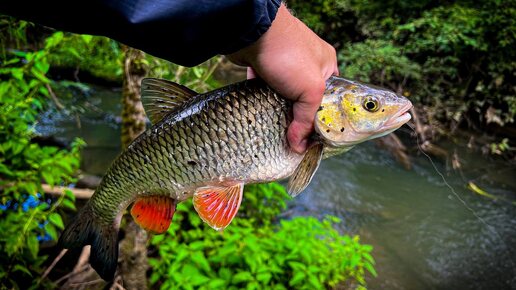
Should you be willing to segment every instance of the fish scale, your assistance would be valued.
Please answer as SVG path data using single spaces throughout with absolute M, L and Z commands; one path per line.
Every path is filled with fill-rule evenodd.
M 185 87 L 163 80 L 147 79 L 142 82 L 142 103 L 154 125 L 134 140 L 124 152 L 115 160 L 87 205 L 83 207 L 77 217 L 64 231 L 59 240 L 60 245 L 66 248 L 73 248 L 91 244 L 90 263 L 103 279 L 113 279 L 118 262 L 117 234 L 121 216 L 132 202 L 131 214 L 138 225 L 153 233 L 164 233 L 169 227 L 177 203 L 193 196 L 193 205 L 202 220 L 215 229 L 220 230 L 228 226 L 236 214 L 241 203 L 244 184 L 280 180 L 290 176 L 286 191 L 293 197 L 304 190 L 311 180 L 322 158 L 345 152 L 357 144 L 392 132 L 409 120 L 410 101 L 389 91 L 333 76 L 327 82 L 323 100 L 314 120 L 315 132 L 305 153 L 299 154 L 290 149 L 286 137 L 288 127 L 292 120 L 292 103 L 276 93 L 261 80 L 249 80 L 200 95 Z
M 276 176 L 283 175 L 286 169 L 292 171 L 302 155 L 294 153 L 287 146 L 286 133 L 291 107 L 290 103 L 259 82 L 245 82 L 222 89 L 209 95 L 200 95 L 192 105 L 196 107 L 192 114 L 186 116 L 182 112 L 170 115 L 137 138 L 121 156 L 116 160 L 107 173 L 92 199 L 92 210 L 106 223 L 112 223 L 118 213 L 120 207 L 124 208 L 139 195 L 167 195 L 179 201 L 190 197 L 195 188 L 209 184 L 225 181 L 265 182 Z M 186 190 L 188 195 L 181 195 Z

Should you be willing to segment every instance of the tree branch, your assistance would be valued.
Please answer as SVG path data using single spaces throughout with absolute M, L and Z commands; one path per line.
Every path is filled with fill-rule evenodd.
M 90 199 L 94 192 L 94 190 L 90 189 L 75 188 L 71 188 L 60 186 L 51 186 L 47 184 L 42 184 L 42 187 L 45 193 L 58 196 L 63 195 L 64 190 L 69 190 L 73 193 L 76 198 L 83 199 Z

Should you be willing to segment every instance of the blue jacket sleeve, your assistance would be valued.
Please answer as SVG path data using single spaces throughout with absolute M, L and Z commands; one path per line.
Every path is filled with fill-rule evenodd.
M 36 0 L 0 0 L 0 12 L 57 29 L 71 32 L 106 36 L 153 55 L 181 65 L 190 66 L 196 65 L 215 55 L 232 53 L 256 41 L 270 26 L 276 15 L 281 0 L 85 0 L 66 1 L 52 0 L 46 1 Z

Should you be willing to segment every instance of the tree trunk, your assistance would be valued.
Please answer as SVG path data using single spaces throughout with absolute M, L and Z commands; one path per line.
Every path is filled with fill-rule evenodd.
M 146 75 L 148 68 L 144 61 L 145 56 L 143 52 L 128 47 L 124 47 L 125 56 L 124 63 L 124 78 L 122 98 L 123 109 L 122 110 L 122 131 L 121 135 L 122 141 L 122 146 L 125 148 L 139 135 L 144 132 L 146 119 L 144 109 L 140 99 L 140 85 L 142 80 Z
M 144 61 L 145 55 L 143 52 L 129 47 L 124 47 L 125 56 L 124 63 L 124 78 L 122 98 L 123 109 L 122 110 L 122 146 L 125 148 L 139 135 L 145 131 L 145 113 L 140 98 L 140 88 L 141 82 L 147 73 L 148 68 Z M 146 232 L 137 225 L 136 225 L 131 217 L 126 217 L 125 235 L 124 239 L 120 242 L 121 270 L 124 289 L 147 289 L 147 285 L 146 272 L 148 268 L 147 253 L 147 242 L 148 236 Z

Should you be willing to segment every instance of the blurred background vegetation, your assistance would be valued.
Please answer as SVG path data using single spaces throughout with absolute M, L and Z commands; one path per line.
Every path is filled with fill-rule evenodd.
M 342 76 L 389 88 L 411 99 L 415 104 L 419 135 L 422 140 L 432 142 L 444 137 L 453 138 L 458 129 L 480 133 L 479 149 L 514 162 L 514 147 L 516 104 L 516 7 L 512 1 L 456 1 L 292 0 L 287 3 L 294 13 L 316 32 L 337 48 Z M 103 37 L 65 33 L 0 15 L 0 232 L 0 281 L 2 289 L 15 289 L 64 287 L 74 264 L 58 265 L 53 274 L 46 272 L 56 255 L 55 242 L 65 223 L 81 204 L 68 189 L 60 195 L 46 195 L 42 185 L 74 185 L 79 177 L 82 150 L 87 144 L 80 139 L 63 146 L 44 140 L 35 130 L 39 115 L 50 106 L 59 108 L 71 117 L 82 114 L 89 109 L 75 104 L 67 90 L 88 90 L 88 83 L 121 87 L 124 77 L 124 50 L 121 44 Z M 211 230 L 202 223 L 189 203 L 180 204 L 168 234 L 151 237 L 149 244 L 149 287 L 167 289 L 174 287 L 211 289 L 262 288 L 288 289 L 359 288 L 366 287 L 366 276 L 376 276 L 371 246 L 361 243 L 358 236 L 343 235 L 334 228 L 340 219 L 330 216 L 324 218 L 298 217 L 287 220 L 278 218 L 286 207 L 287 195 L 279 184 L 247 186 L 244 202 L 238 217 L 223 235 Z M 170 79 L 203 93 L 227 82 L 216 74 L 227 62 L 219 56 L 193 68 L 185 68 L 148 55 L 140 61 L 148 67 L 148 76 Z M 100 280 L 90 286 L 100 287 Z
M 446 134 L 446 129 L 462 126 L 482 130 L 491 125 L 496 126 L 498 133 L 503 126 L 514 128 L 514 118 L 516 113 L 515 82 L 516 52 L 516 10 L 514 2 L 493 0 L 483 1 L 398 1 L 342 0 L 335 1 L 316 0 L 312 1 L 289 1 L 290 6 L 308 25 L 338 48 L 342 75 L 387 87 L 414 100 L 432 125 L 440 124 L 445 126 L 440 133 Z

